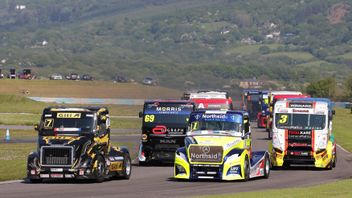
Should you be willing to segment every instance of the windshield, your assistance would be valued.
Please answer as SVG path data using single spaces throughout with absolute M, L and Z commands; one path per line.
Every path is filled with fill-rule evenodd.
M 60 118 L 54 119 L 54 128 L 72 128 L 89 129 L 93 127 L 94 120 L 92 119 L 94 118 L 85 117 L 87 118 L 75 119 L 58 119 Z
M 275 123 L 277 128 L 280 129 L 293 129 L 310 130 L 312 129 L 321 130 L 325 128 L 326 115 L 306 114 L 293 114 L 281 113 L 277 113 L 275 119 Z
M 42 123 L 42 130 L 45 131 L 52 131 L 58 134 L 68 134 L 84 132 L 92 132 L 95 126 L 94 114 L 74 113 L 68 113 L 64 112 L 66 113 L 62 113 L 46 114 L 49 115 L 53 115 L 50 117 L 44 118 L 43 122 Z
M 190 118 L 190 130 L 189 135 L 208 134 L 223 135 L 242 136 L 242 117 L 241 115 L 233 114 L 209 114 L 197 113 L 193 113 Z
M 240 123 L 231 122 L 221 121 L 210 121 L 206 122 L 202 121 L 200 122 L 196 121 L 196 122 L 191 123 L 191 129 L 192 131 L 197 130 L 219 130 L 238 131 L 239 133 L 240 129 Z
M 176 125 L 188 125 L 189 117 L 194 108 L 193 104 L 177 103 L 151 103 L 149 104 L 145 104 L 144 107 L 143 125 L 146 126 L 152 127 L 160 124 L 167 125 L 171 124 Z

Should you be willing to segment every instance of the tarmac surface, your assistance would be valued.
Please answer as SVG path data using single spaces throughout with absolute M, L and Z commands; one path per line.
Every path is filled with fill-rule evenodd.
M 302 187 L 332 182 L 343 179 L 352 178 L 352 154 L 338 147 L 337 154 L 337 167 L 332 170 L 322 170 L 311 167 L 302 167 L 298 166 L 283 170 L 272 170 L 269 179 L 260 178 L 251 180 L 247 182 L 236 181 L 232 182 L 206 181 L 198 181 L 194 182 L 182 181 L 176 181 L 172 179 L 173 173 L 173 166 L 161 166 L 145 167 L 133 166 L 131 180 L 112 180 L 101 183 L 95 183 L 84 181 L 50 181 L 40 184 L 32 184 L 24 180 L 5 182 L 0 183 L 0 189 L 1 197 L 49 197 L 57 198 L 68 197 L 82 198 L 93 197 L 179 197 L 191 196 L 211 195 L 249 191 L 256 191 L 268 189 L 272 189 L 298 187 Z M 253 150 L 266 150 L 268 146 L 267 134 L 264 129 L 252 128 L 253 146 Z M 128 142 L 138 142 L 141 135 L 113 136 L 117 132 L 112 132 L 113 141 Z M 34 143 L 37 139 L 27 140 Z

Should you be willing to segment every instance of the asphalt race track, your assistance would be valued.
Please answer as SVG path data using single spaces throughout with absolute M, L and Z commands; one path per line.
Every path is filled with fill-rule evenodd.
M 179 197 L 229 193 L 291 187 L 301 187 L 331 182 L 352 177 L 352 154 L 347 152 L 338 147 L 337 163 L 337 167 L 331 171 L 327 170 L 318 170 L 313 168 L 293 167 L 288 170 L 277 170 L 271 171 L 270 179 L 257 179 L 246 182 L 237 181 L 235 182 L 218 182 L 214 181 L 184 182 L 176 181 L 171 178 L 173 173 L 173 167 L 169 166 L 147 167 L 142 167 L 134 166 L 130 180 L 113 180 L 100 183 L 65 181 L 51 181 L 41 184 L 31 184 L 26 181 L 22 181 L 11 183 L 0 184 L 0 197 L 55 197 L 59 198 L 66 197 L 84 198 L 91 197 Z M 254 146 L 253 150 L 267 149 L 268 142 L 266 139 L 267 135 L 263 129 L 259 129 L 253 128 L 253 134 Z M 138 141 L 139 136 L 115 136 L 115 141 Z

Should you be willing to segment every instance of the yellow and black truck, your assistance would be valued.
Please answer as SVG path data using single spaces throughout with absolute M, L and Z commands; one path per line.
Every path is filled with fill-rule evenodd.
M 37 150 L 29 154 L 27 164 L 27 177 L 30 182 L 35 183 L 40 182 L 44 179 L 93 179 L 100 183 L 108 178 L 116 178 L 129 179 L 131 174 L 131 161 L 129 152 L 126 147 L 112 147 L 110 139 L 110 123 L 109 112 L 106 107 L 48 107 L 43 110 L 40 123 L 34 127 L 38 132 L 38 146 Z

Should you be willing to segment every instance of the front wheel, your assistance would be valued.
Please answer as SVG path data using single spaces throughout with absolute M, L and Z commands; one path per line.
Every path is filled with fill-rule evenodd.
M 129 179 L 131 175 L 132 169 L 131 161 L 130 156 L 130 155 L 126 153 L 124 157 L 124 161 L 123 165 L 124 164 L 122 176 L 123 179 Z
M 270 172 L 270 163 L 271 165 L 269 157 L 266 153 L 264 161 L 264 178 L 267 178 L 265 179 L 269 178 Z
M 244 177 L 243 181 L 248 181 L 250 177 L 250 166 L 249 161 L 247 155 L 244 162 Z
M 334 169 L 336 167 L 337 159 L 337 154 L 335 150 L 334 158 L 332 166 Z
M 94 174 L 97 182 L 100 183 L 104 181 L 106 176 L 106 171 L 107 169 L 106 164 L 104 159 L 100 154 L 96 159 L 97 166 L 94 171 Z

